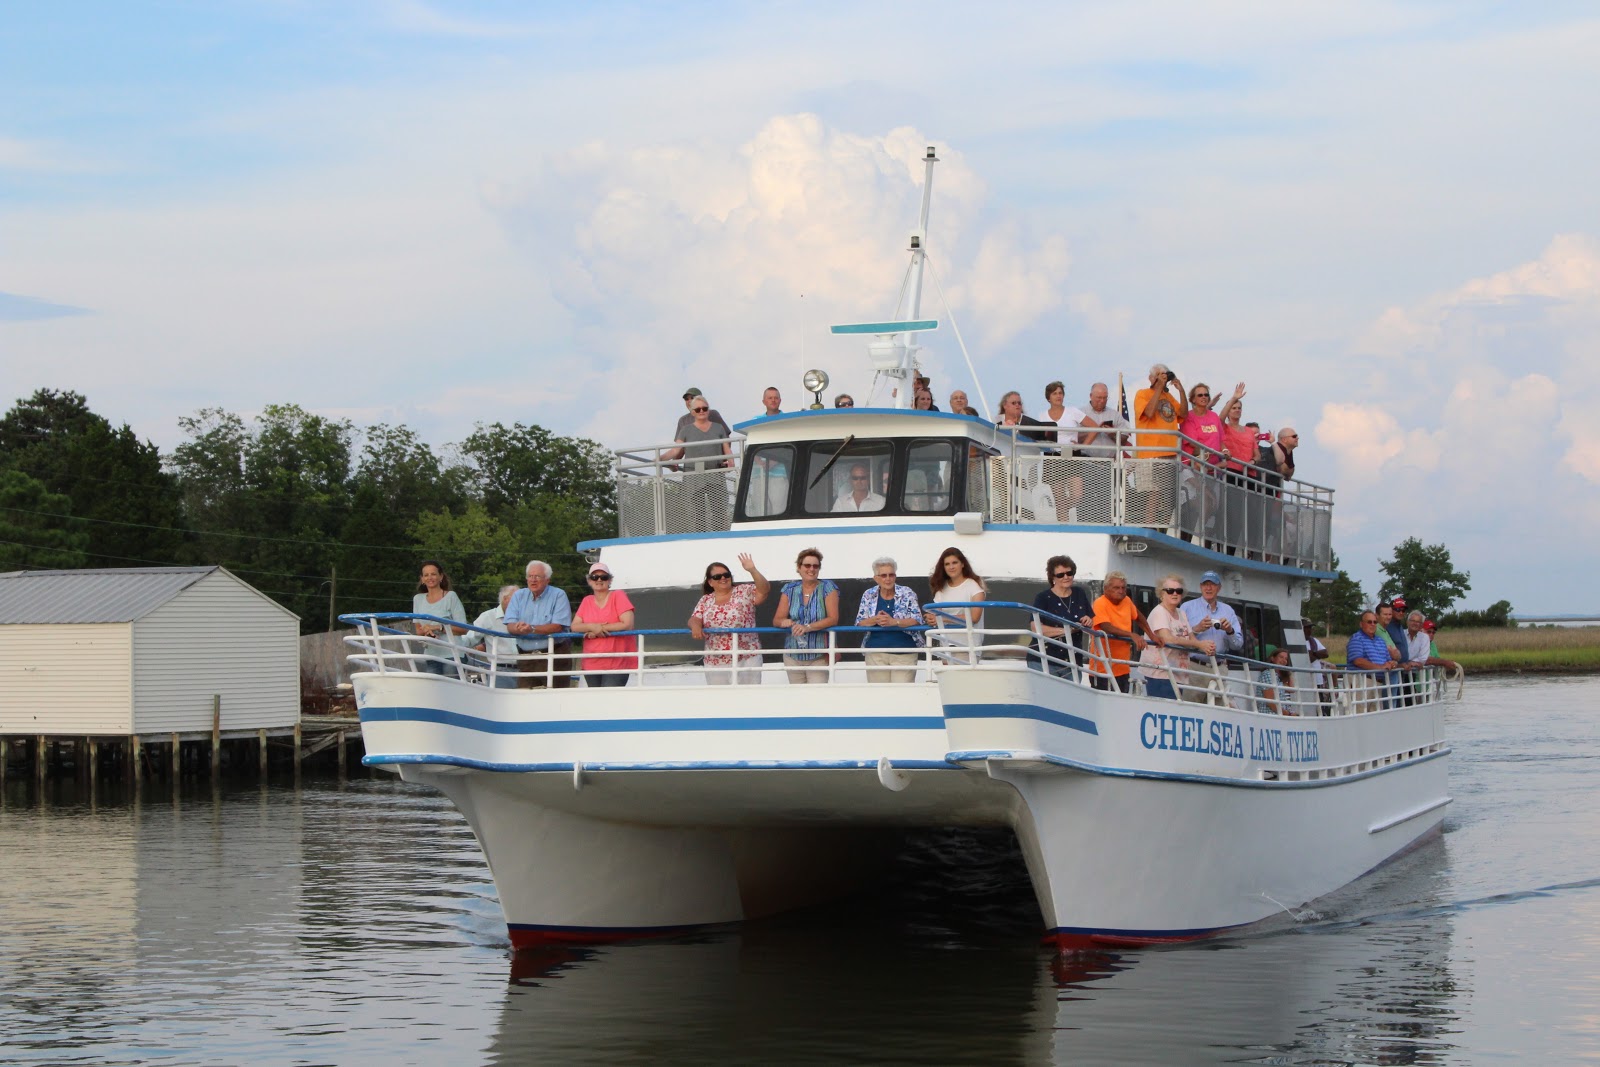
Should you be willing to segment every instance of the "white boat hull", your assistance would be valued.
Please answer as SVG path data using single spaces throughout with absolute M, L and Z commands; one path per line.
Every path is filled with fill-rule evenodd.
M 717 687 L 505 692 L 404 672 L 356 676 L 369 761 L 447 792 L 472 825 L 490 862 L 514 944 L 609 940 L 740 921 L 846 893 L 889 857 L 895 829 L 955 825 L 1010 826 L 1018 834 L 1051 939 L 1064 946 L 1160 942 L 1200 937 L 1276 915 L 1343 886 L 1437 830 L 1449 797 L 1437 705 L 1306 720 L 1097 692 L 1033 672 L 1000 665 L 942 670 L 936 683 L 804 687 Z

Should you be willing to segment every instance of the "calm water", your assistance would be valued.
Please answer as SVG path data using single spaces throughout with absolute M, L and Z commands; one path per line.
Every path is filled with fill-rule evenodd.
M 0 1062 L 31 1064 L 449 1064 L 735 1062 L 1450 1064 L 1600 1061 L 1600 679 L 1477 681 L 1451 713 L 1454 797 L 1443 839 L 1268 931 L 1203 945 L 1061 961 L 1036 946 L 1039 921 L 1017 861 L 994 839 L 927 838 L 906 851 L 899 884 L 870 900 L 713 937 L 510 960 L 493 888 L 466 824 L 437 796 L 388 777 L 171 795 L 148 787 L 138 800 L 60 790 L 43 799 L 13 780 L 0 812 Z

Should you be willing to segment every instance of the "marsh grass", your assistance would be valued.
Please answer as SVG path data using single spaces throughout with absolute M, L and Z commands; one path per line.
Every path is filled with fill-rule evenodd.
M 1447 629 L 1437 641 L 1441 657 L 1459 661 L 1467 671 L 1552 671 L 1600 669 L 1600 627 L 1530 627 L 1511 628 Z M 1344 662 L 1348 635 L 1338 635 L 1327 641 L 1333 662 Z

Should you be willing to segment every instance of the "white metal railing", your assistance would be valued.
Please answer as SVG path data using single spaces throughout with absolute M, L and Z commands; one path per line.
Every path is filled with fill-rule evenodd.
M 925 646 L 913 649 L 917 684 L 934 682 L 940 672 L 953 669 L 991 671 L 1037 670 L 1065 685 L 1090 686 L 1121 696 L 1115 677 L 1125 673 L 1130 697 L 1147 696 L 1143 670 L 1152 666 L 1169 673 L 1180 700 L 1263 714 L 1313 716 L 1358 714 L 1445 700 L 1447 675 L 1435 667 L 1368 671 L 1328 666 L 1284 666 L 1242 658 L 1193 655 L 1181 668 L 1112 655 L 1109 635 L 1020 603 L 990 601 L 929 605 L 942 625 L 904 628 L 929 636 Z M 859 657 L 866 649 L 839 639 L 884 632 L 876 627 L 838 626 L 825 630 L 826 646 L 815 649 L 768 648 L 702 652 L 683 648 L 688 629 L 640 629 L 607 637 L 635 636 L 639 647 L 633 652 L 589 652 L 568 645 L 582 634 L 550 634 L 555 652 L 524 652 L 515 665 L 464 645 L 466 634 L 453 640 L 417 636 L 391 624 L 421 621 L 446 624 L 488 638 L 514 635 L 427 615 L 400 612 L 343 615 L 340 619 L 357 627 L 346 639 L 353 668 L 383 673 L 424 671 L 428 662 L 440 664 L 446 676 L 462 684 L 557 688 L 621 676 L 624 685 L 783 684 L 792 670 L 823 671 L 827 683 L 865 682 L 868 669 Z M 974 624 L 966 620 L 963 608 L 1016 609 L 1028 613 L 1028 624 L 1016 628 Z M 788 627 L 705 628 L 706 635 L 788 635 Z M 635 658 L 634 667 L 598 671 L 586 665 L 593 659 Z M 783 656 L 816 655 L 805 667 L 785 665 Z M 1064 629 L 1062 637 L 1041 636 L 1039 623 Z M 706 655 L 730 658 L 726 665 L 705 665 Z
M 620 537 L 726 530 L 730 527 L 732 497 L 736 490 L 744 437 L 727 438 L 730 455 L 711 454 L 712 448 L 720 452 L 720 442 L 650 445 L 618 450 L 615 454 L 615 471 Z M 664 458 L 682 448 L 690 450 L 686 456 L 672 459 Z
M 1244 557 L 1321 570 L 1331 567 L 1332 489 L 1297 479 L 1285 479 L 1252 463 L 1237 462 L 1237 471 L 1199 442 L 1176 433 L 1182 452 L 1138 444 L 1136 433 L 1124 434 L 1122 444 L 1094 446 L 1090 454 L 1078 454 L 1071 443 L 1040 443 L 1025 436 L 1039 427 L 993 427 L 1000 451 L 969 464 L 964 507 L 982 511 L 993 524 L 1049 523 L 1147 527 Z M 728 530 L 743 460 L 744 438 L 729 439 L 731 455 L 667 460 L 677 443 L 617 450 L 615 467 L 620 537 Z M 752 478 L 750 493 L 780 494 L 780 501 L 746 502 L 746 515 L 785 513 L 792 471 L 778 477 Z

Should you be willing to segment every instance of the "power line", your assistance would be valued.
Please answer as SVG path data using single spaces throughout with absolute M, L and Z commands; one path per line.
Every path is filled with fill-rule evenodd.
M 167 560 L 156 560 L 71 549 L 0 539 L 0 545 L 10 545 L 40 552 L 73 552 L 94 558 L 147 564 L 166 567 L 183 565 Z M 224 562 L 213 565 L 224 567 L 232 572 L 279 577 L 288 577 L 321 582 L 329 580 L 328 576 L 299 574 L 264 570 L 239 566 Z M 339 581 L 347 583 L 378 584 L 397 586 L 416 586 L 415 580 L 349 578 L 341 577 Z M 283 593 L 292 596 L 311 595 L 303 592 Z

